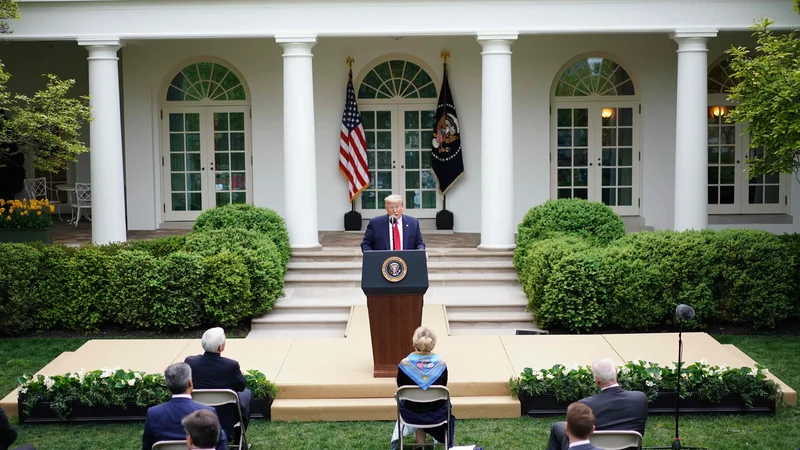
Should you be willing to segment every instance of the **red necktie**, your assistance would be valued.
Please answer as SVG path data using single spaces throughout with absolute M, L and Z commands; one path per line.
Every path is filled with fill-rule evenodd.
M 393 232 L 394 250 L 401 250 L 401 242 L 400 235 L 397 223 L 395 222 L 393 226 Z

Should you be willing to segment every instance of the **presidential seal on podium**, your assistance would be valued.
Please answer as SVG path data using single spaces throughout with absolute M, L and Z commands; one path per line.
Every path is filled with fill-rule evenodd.
M 407 273 L 407 264 L 403 259 L 397 256 L 393 256 L 386 259 L 382 265 L 382 273 L 385 279 L 391 282 L 398 282 L 404 279 Z

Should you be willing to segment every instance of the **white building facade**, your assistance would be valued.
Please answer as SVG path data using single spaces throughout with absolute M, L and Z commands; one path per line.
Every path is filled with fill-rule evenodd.
M 31 92 L 42 85 L 41 72 L 77 79 L 76 94 L 90 95 L 95 119 L 85 135 L 92 151 L 69 169 L 68 180 L 93 183 L 93 241 L 100 243 L 125 240 L 125 230 L 149 230 L 189 223 L 205 209 L 234 201 L 273 208 L 286 218 L 293 248 L 318 249 L 318 230 L 343 230 L 343 214 L 350 210 L 346 181 L 338 169 L 339 138 L 348 69 L 345 60 L 352 56 L 354 84 L 367 136 L 372 184 L 355 202 L 365 219 L 381 214 L 383 197 L 394 192 L 405 196 L 409 213 L 431 230 L 444 202 L 429 169 L 432 120 L 443 75 L 441 51 L 450 51 L 447 69 L 460 124 L 465 173 L 448 193 L 445 206 L 455 214 L 455 231 L 481 233 L 481 249 L 513 249 L 515 228 L 528 209 L 551 198 L 578 197 L 604 202 L 630 222 L 656 229 L 757 228 L 781 233 L 800 231 L 792 216 L 800 212 L 800 184 L 793 175 L 746 178 L 747 143 L 741 125 L 728 125 L 723 118 L 734 105 L 727 100 L 726 48 L 754 45 L 749 28 L 756 18 L 771 17 L 780 29 L 800 25 L 789 0 L 500 1 L 442 0 L 430 2 L 377 1 L 123 0 L 21 0 L 21 20 L 13 22 L 10 43 L 0 48 L 0 58 L 14 77 L 9 84 L 12 91 Z

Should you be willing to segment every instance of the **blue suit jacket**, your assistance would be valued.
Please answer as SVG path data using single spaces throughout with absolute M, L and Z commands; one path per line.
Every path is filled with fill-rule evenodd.
M 389 232 L 389 215 L 387 214 L 370 219 L 368 226 L 361 244 L 362 252 L 374 250 L 391 250 L 390 246 L 391 242 Z M 402 218 L 403 234 L 403 250 L 426 249 L 419 226 L 419 221 L 414 217 L 403 215 Z
M 187 398 L 173 398 L 168 402 L 148 408 L 142 442 L 142 450 L 150 450 L 155 442 L 165 440 L 186 440 L 186 433 L 180 421 L 185 417 L 196 410 L 204 409 L 215 412 L 213 408 L 199 403 Z M 221 430 L 216 450 L 227 450 L 227 439 L 225 433 Z

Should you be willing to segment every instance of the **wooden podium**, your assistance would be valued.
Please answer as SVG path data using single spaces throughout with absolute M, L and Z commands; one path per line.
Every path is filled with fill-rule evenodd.
M 362 274 L 362 289 L 367 299 L 374 368 L 373 373 L 376 378 L 395 378 L 400 361 L 413 351 L 412 339 L 414 330 L 422 324 L 423 297 L 428 288 L 428 276 L 425 250 L 406 250 L 404 251 L 369 251 L 363 253 Z

